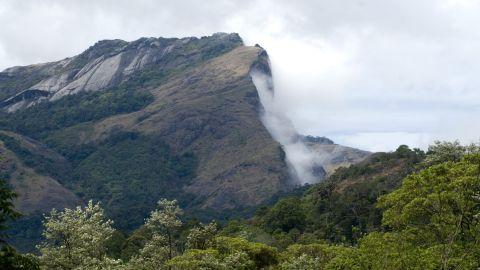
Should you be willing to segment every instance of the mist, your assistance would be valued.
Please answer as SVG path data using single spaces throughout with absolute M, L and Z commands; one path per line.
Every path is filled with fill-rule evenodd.
M 371 151 L 390 151 L 402 144 L 424 148 L 435 140 L 459 140 L 465 143 L 478 140 L 480 128 L 473 124 L 480 113 L 479 99 L 480 45 L 480 2 L 473 0 L 382 0 L 360 1 L 351 0 L 239 1 L 210 0 L 207 6 L 202 1 L 184 0 L 173 1 L 141 0 L 136 1 L 110 0 L 60 1 L 55 0 L 0 0 L 0 70 L 12 66 L 59 60 L 80 53 L 98 40 L 107 39 L 135 40 L 141 37 L 177 37 L 210 35 L 216 32 L 238 32 L 247 45 L 259 44 L 268 51 L 272 63 L 275 88 L 275 102 L 300 133 L 328 137 L 337 143 Z
M 259 71 L 254 70 L 250 73 L 252 80 L 256 87 L 263 109 L 260 116 L 263 123 L 274 139 L 281 144 L 286 156 L 286 162 L 289 168 L 289 172 L 294 181 L 300 184 L 312 183 L 320 181 L 319 176 L 314 174 L 314 168 L 321 166 L 319 156 L 307 148 L 303 141 L 299 139 L 299 135 L 292 123 L 284 113 L 279 105 L 275 100 L 275 94 L 272 77 Z

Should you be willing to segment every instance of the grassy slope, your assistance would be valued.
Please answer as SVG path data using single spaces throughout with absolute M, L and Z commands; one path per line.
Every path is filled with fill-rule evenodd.
M 33 251 L 35 245 L 40 240 L 41 228 L 41 221 L 44 213 L 48 212 L 53 208 L 59 209 L 70 208 L 83 204 L 82 200 L 69 190 L 64 187 L 53 177 L 48 172 L 62 172 L 68 164 L 63 157 L 46 148 L 41 144 L 35 141 L 14 133 L 8 132 L 0 132 L 0 177 L 5 178 L 14 190 L 19 196 L 14 202 L 15 208 L 24 214 L 21 218 L 12 224 L 9 233 L 13 237 L 7 241 L 20 250 L 26 252 Z
M 271 137 L 258 118 L 258 97 L 254 86 L 248 74 L 251 66 L 256 60 L 260 51 L 258 47 L 241 47 L 235 49 L 230 52 L 172 76 L 165 84 L 151 90 L 155 100 L 144 109 L 131 113 L 112 116 L 82 128 L 70 127 L 67 132 L 72 136 L 65 136 L 70 141 L 85 143 L 102 141 L 113 133 L 120 132 L 137 132 L 162 139 L 177 153 L 192 152 L 198 159 L 196 178 L 185 190 L 198 196 L 190 203 L 190 207 L 213 208 L 219 210 L 233 208 L 240 206 L 252 206 L 260 203 L 286 187 L 286 172 L 280 146 Z
M 252 208 L 283 190 L 288 189 L 286 168 L 281 148 L 270 136 L 258 118 L 258 96 L 248 73 L 252 65 L 258 58 L 261 48 L 241 46 L 216 58 L 207 57 L 205 61 L 193 66 L 160 76 L 157 82 L 142 80 L 140 85 L 135 82 L 120 90 L 150 92 L 154 99 L 140 108 L 133 106 L 133 111 L 117 111 L 103 101 L 110 90 L 100 93 L 74 96 L 46 105 L 31 108 L 16 114 L 10 119 L 3 118 L 3 126 L 28 133 L 38 138 L 68 159 L 55 155 L 59 164 L 65 164 L 73 169 L 65 173 L 48 163 L 42 163 L 35 153 L 15 154 L 20 162 L 33 162 L 32 174 L 22 174 L 31 182 L 40 179 L 39 175 L 59 182 L 76 192 L 81 198 L 102 200 L 110 216 L 115 218 L 117 226 L 127 230 L 138 225 L 160 197 L 179 198 L 188 211 L 200 217 L 212 217 L 219 218 Z M 32 226 L 39 223 L 34 212 L 24 223 L 17 224 L 17 235 L 31 240 L 38 239 L 38 232 L 29 231 Z M 121 92 L 114 105 L 133 100 L 131 92 Z M 118 138 L 120 134 L 134 134 L 135 138 Z M 82 106 L 75 106 L 75 101 L 80 98 Z M 54 153 L 43 147 L 41 152 Z M 21 195 L 27 193 L 23 190 L 18 190 Z M 32 183 L 25 186 L 36 187 Z M 25 246 L 21 243 L 16 246 Z

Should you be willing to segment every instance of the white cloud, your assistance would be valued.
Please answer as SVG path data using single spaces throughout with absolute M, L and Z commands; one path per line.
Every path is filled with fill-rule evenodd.
M 52 0 L 34 1 L 0 0 L 0 70 L 9 66 L 56 60 L 79 53 L 99 39 L 114 38 L 133 40 L 143 36 L 201 36 L 220 31 L 239 32 L 248 45 L 259 43 L 269 52 L 272 61 L 276 87 L 276 101 L 297 128 L 306 133 L 329 136 L 342 143 L 371 150 L 393 149 L 400 144 L 405 143 L 415 146 L 423 146 L 435 139 L 456 139 L 471 140 L 478 136 L 480 128 L 472 127 L 480 113 L 478 104 L 480 80 L 480 35 L 479 22 L 480 2 L 464 0 L 391 0 L 365 0 L 245 1 L 222 0 L 204 1 L 105 0 L 69 1 Z M 379 144 L 368 144 L 376 140 Z

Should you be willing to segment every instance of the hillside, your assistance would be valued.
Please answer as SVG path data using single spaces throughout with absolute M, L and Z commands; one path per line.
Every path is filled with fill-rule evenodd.
M 249 240 L 255 242 L 259 241 L 282 249 L 295 243 L 307 243 L 320 241 L 333 244 L 352 245 L 357 245 L 360 238 L 368 233 L 382 230 L 382 209 L 377 207 L 377 199 L 400 188 L 405 177 L 422 169 L 422 165 L 425 155 L 422 151 L 412 150 L 405 146 L 400 146 L 396 151 L 387 153 L 374 153 L 363 161 L 348 167 L 339 168 L 324 181 L 301 189 L 294 193 L 281 199 L 272 206 L 259 208 L 252 220 L 240 226 L 233 222 L 225 229 L 235 236 L 241 236 L 236 232 L 245 230 Z
M 305 136 L 301 136 L 302 141 L 304 142 L 308 149 L 309 149 L 316 155 L 319 162 L 323 167 L 326 173 L 326 177 L 331 176 L 338 168 L 343 167 L 347 167 L 352 164 L 356 164 L 364 160 L 369 157 L 372 153 L 362 150 L 337 144 L 328 138 L 322 137 Z
M 255 208 L 277 196 L 293 189 L 298 184 L 291 180 L 282 146 L 272 138 L 260 119 L 262 109 L 257 90 L 249 74 L 254 68 L 270 76 L 269 60 L 266 52 L 260 46 L 246 47 L 238 35 L 219 33 L 209 37 L 195 38 L 144 38 L 130 42 L 115 40 L 100 41 L 79 55 L 56 62 L 11 68 L 0 73 L 0 92 L 2 112 L 0 119 L 0 129 L 5 130 L 0 140 L 4 142 L 15 140 L 30 151 L 7 148 L 10 159 L 29 164 L 29 173 L 22 173 L 22 165 L 10 170 L 8 180 L 19 196 L 16 205 L 27 214 L 35 210 L 46 212 L 52 208 L 70 207 L 72 202 L 101 201 L 118 229 L 128 231 L 138 227 L 160 197 L 177 198 L 186 212 L 202 219 L 216 218 L 221 219 L 252 213 Z M 330 171 L 337 166 L 358 162 L 370 153 L 347 149 L 336 153 L 334 165 L 327 164 Z M 44 199 L 45 195 L 41 192 L 32 193 L 18 184 L 20 174 L 29 189 L 42 178 L 46 189 L 55 199 Z M 31 201 L 40 202 L 37 208 L 28 206 Z

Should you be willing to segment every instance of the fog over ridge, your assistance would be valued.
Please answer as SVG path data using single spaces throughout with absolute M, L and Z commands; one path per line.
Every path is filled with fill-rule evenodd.
M 276 101 L 300 133 L 328 137 L 341 144 L 373 151 L 392 151 L 400 144 L 407 144 L 413 147 L 424 147 L 436 139 L 459 140 L 465 143 L 479 140 L 480 127 L 474 122 L 480 114 L 480 76 L 480 28 L 480 2 L 473 0 L 375 0 L 369 1 L 347 0 L 301 0 L 297 1 L 277 0 L 254 1 L 212 0 L 206 5 L 202 1 L 185 0 L 171 1 L 141 0 L 135 1 L 109 0 L 62 1 L 56 0 L 0 0 L 0 70 L 12 66 L 58 60 L 78 54 L 100 39 L 114 39 L 135 40 L 143 36 L 165 37 L 205 36 L 217 32 L 238 32 L 247 45 L 260 44 L 268 51 L 273 67 L 276 95 Z
M 265 126 L 275 140 L 281 144 L 286 156 L 286 161 L 289 167 L 290 173 L 294 180 L 301 184 L 312 183 L 322 180 L 318 176 L 313 173 L 315 167 L 321 166 L 321 160 L 318 154 L 314 153 L 305 145 L 303 141 L 299 139 L 299 135 L 293 125 L 275 101 L 275 95 L 272 77 L 257 70 L 252 70 L 250 74 L 253 82 L 255 85 L 262 105 L 262 109 L 260 117 Z

